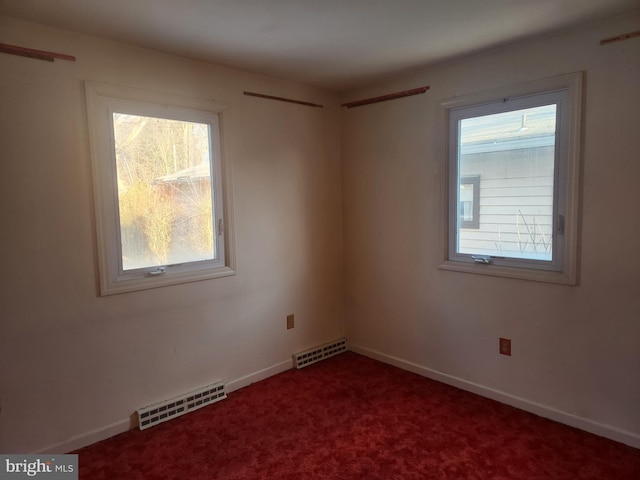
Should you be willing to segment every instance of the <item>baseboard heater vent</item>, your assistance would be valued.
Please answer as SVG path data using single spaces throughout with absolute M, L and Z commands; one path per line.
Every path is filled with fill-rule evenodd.
M 158 424 L 177 417 L 189 412 L 226 398 L 225 386 L 220 382 L 215 383 L 185 394 L 148 406 L 137 409 L 140 431 Z
M 293 363 L 295 368 L 299 369 L 317 362 L 344 352 L 348 350 L 346 338 L 341 339 L 315 347 L 306 351 L 298 353 L 293 355 Z

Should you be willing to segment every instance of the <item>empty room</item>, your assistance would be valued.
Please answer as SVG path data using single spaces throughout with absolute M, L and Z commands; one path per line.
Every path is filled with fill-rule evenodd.
M 3 272 L 0 293 L 0 478 L 46 478 L 52 468 L 57 478 L 117 479 L 640 479 L 640 15 L 640 0 L 179 0 L 0 0 L 0 238 Z

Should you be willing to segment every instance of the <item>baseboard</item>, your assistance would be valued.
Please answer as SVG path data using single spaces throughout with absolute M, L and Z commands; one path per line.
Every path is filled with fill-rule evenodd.
M 234 391 L 270 377 L 283 372 L 292 368 L 292 360 L 288 358 L 288 360 L 281 362 L 266 368 L 225 383 L 227 393 Z
M 74 436 L 67 440 L 47 447 L 34 452 L 34 454 L 59 454 L 73 451 L 109 438 L 137 427 L 137 423 L 130 418 L 128 418 L 103 427 L 78 435 Z M 229 393 L 277 374 L 292 368 L 292 360 L 288 359 L 271 366 L 225 383 L 225 391 Z
M 105 427 L 98 428 L 82 434 L 74 436 L 67 440 L 47 447 L 34 452 L 34 454 L 57 454 L 66 453 L 100 441 L 125 432 L 136 427 L 135 423 L 129 417 L 128 419 L 119 421 Z
M 609 425 L 597 422 L 565 412 L 498 390 L 478 384 L 425 367 L 403 359 L 353 344 L 349 341 L 349 350 L 354 352 L 420 375 L 497 401 L 554 421 L 640 449 L 640 435 Z

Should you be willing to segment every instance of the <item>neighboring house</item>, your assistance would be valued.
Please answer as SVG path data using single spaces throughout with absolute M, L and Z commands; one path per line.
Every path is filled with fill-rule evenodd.
M 173 218 L 171 229 L 171 240 L 169 258 L 172 263 L 214 257 L 213 226 L 211 222 L 211 214 L 213 207 L 211 195 L 211 163 L 204 161 L 199 164 L 155 179 L 153 183 L 160 191 L 162 199 L 169 200 L 172 206 Z

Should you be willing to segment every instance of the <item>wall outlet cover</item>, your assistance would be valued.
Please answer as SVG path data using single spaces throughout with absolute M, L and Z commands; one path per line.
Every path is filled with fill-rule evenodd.
M 503 355 L 511 356 L 511 339 L 501 338 L 499 340 L 499 353 Z

